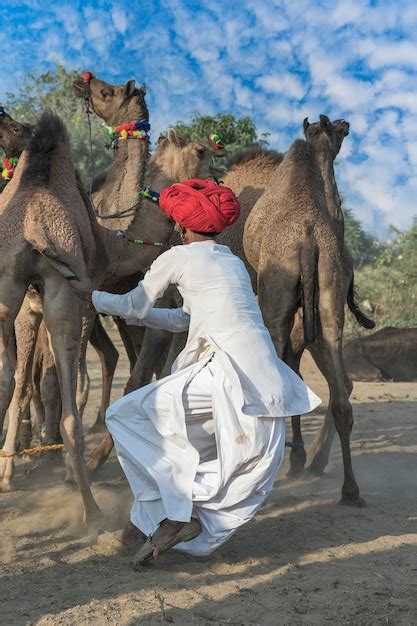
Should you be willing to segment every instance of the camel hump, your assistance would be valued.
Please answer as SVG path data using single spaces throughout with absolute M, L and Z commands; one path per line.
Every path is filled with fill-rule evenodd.
M 27 160 L 25 169 L 22 175 L 22 183 L 26 186 L 46 186 L 49 181 L 52 162 L 54 156 L 58 148 L 64 144 L 69 145 L 68 133 L 64 124 L 58 115 L 46 109 L 42 114 L 34 128 L 32 136 L 27 149 Z

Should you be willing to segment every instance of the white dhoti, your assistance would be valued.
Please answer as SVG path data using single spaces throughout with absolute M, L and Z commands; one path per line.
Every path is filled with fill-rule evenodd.
M 134 498 L 131 514 L 131 522 L 147 535 L 153 534 L 163 518 L 186 522 L 193 516 L 198 518 L 203 528 L 201 535 L 189 542 L 177 545 L 177 549 L 195 555 L 207 555 L 227 540 L 238 528 L 253 517 L 272 489 L 276 475 L 284 457 L 285 435 L 285 418 L 253 417 L 231 409 L 232 390 L 215 354 L 210 361 L 201 367 L 191 366 L 173 375 L 130 393 L 113 404 L 107 412 L 106 422 L 114 440 L 118 458 L 129 482 Z M 165 422 L 164 433 L 159 425 Z

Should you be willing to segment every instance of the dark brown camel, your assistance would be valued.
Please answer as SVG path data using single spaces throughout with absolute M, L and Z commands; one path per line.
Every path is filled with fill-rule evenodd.
M 352 469 L 350 449 L 350 434 L 353 423 L 352 411 L 349 399 L 351 387 L 342 359 L 342 342 L 345 302 L 350 300 L 353 306 L 353 273 L 346 269 L 344 247 L 330 211 L 326 176 L 333 171 L 333 163 L 348 129 L 341 130 L 342 122 L 331 123 L 327 116 L 321 116 L 319 123 L 310 125 L 306 119 L 304 126 L 308 141 L 296 140 L 278 168 L 267 190 L 256 204 L 246 223 L 244 235 L 244 248 L 247 258 L 258 274 L 258 296 L 264 318 L 278 353 L 295 371 L 299 372 L 300 359 L 305 346 L 309 349 L 329 384 L 330 394 L 329 406 L 341 441 L 345 475 L 341 503 L 364 506 Z M 295 433 L 295 443 L 302 444 L 301 431 Z M 296 429 L 298 417 L 293 421 Z M 302 318 L 297 312 L 302 309 Z
M 417 328 L 404 328 L 386 327 L 368 336 L 355 339 L 344 345 L 343 352 L 345 366 L 352 380 L 359 381 L 417 381 Z

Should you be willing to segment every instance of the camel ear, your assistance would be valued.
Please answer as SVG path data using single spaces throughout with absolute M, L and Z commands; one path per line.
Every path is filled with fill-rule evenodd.
M 310 124 L 308 120 L 308 117 L 306 117 L 303 121 L 303 126 L 304 132 L 305 134 Z
M 133 93 L 135 89 L 135 81 L 134 79 L 127 81 L 125 88 L 125 96 L 128 97 L 132 96 Z
M 175 145 L 180 145 L 180 143 L 179 138 L 175 129 L 173 128 L 169 128 L 168 131 L 167 136 L 168 142 L 172 143 Z
M 320 115 L 319 117 L 320 121 L 320 125 L 323 130 L 329 130 L 331 126 L 331 123 L 329 118 L 325 115 Z
M 162 133 L 160 133 L 160 134 L 157 141 L 157 145 L 161 145 L 165 142 L 166 138 L 166 136 Z
M 146 95 L 146 85 L 145 83 L 141 83 L 143 84 L 139 87 L 139 91 L 144 95 Z

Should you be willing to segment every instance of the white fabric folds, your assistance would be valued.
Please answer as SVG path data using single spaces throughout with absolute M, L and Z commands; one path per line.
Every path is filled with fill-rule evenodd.
M 129 481 L 134 497 L 131 519 L 145 534 L 152 534 L 164 517 L 187 522 L 191 515 L 199 517 L 204 532 L 191 542 L 179 545 L 179 549 L 198 555 L 208 554 L 221 544 L 243 523 L 252 518 L 270 491 L 284 455 L 285 433 L 285 416 L 304 414 L 314 409 L 321 401 L 298 376 L 279 359 L 265 326 L 244 265 L 228 248 L 210 240 L 173 248 L 158 257 L 137 288 L 123 296 L 95 291 L 92 300 L 97 311 L 123 317 L 131 323 L 142 324 L 180 332 L 189 327 L 187 345 L 174 364 L 171 375 L 120 398 L 108 410 L 106 420 L 114 439 L 119 459 Z M 183 309 L 152 309 L 154 303 L 171 283 L 177 286 L 184 300 Z

